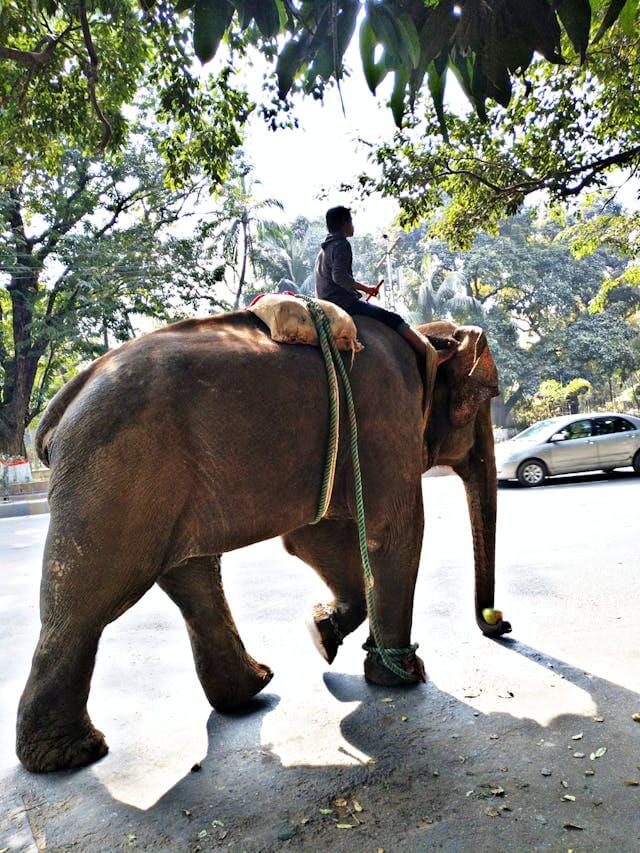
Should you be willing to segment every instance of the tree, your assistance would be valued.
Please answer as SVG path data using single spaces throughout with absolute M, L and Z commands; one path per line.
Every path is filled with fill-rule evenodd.
M 122 150 L 138 110 L 129 110 L 126 118 L 124 108 L 139 104 L 141 95 L 150 90 L 157 128 L 163 128 L 160 148 L 166 159 L 173 184 L 186 183 L 193 166 L 201 167 L 215 184 L 224 178 L 231 152 L 241 144 L 241 130 L 251 108 L 246 95 L 231 85 L 232 64 L 228 63 L 219 74 L 198 77 L 184 19 L 177 16 L 172 3 L 151 3 L 144 13 L 134 0 L 80 0 L 72 4 L 55 0 L 6 0 L 0 6 L 0 187 L 15 187 L 29 171 L 33 160 L 53 174 L 59 169 L 67 147 L 95 153 Z
M 638 35 L 638 6 L 627 2 L 621 27 L 614 29 L 606 40 L 598 41 L 589 48 L 587 62 L 579 67 L 534 63 L 524 81 L 516 83 L 513 97 L 508 105 L 490 107 L 485 123 L 475 115 L 446 115 L 448 134 L 446 140 L 437 132 L 442 120 L 430 104 L 394 141 L 376 151 L 376 159 L 382 170 L 382 179 L 362 178 L 366 191 L 378 190 L 401 201 L 403 224 L 414 225 L 427 221 L 434 226 L 434 231 L 457 246 L 469 245 L 478 229 L 497 229 L 502 218 L 515 213 L 530 194 L 543 190 L 554 203 L 577 197 L 585 190 L 604 187 L 612 171 L 640 166 L 640 42 Z
M 290 224 L 263 226 L 260 230 L 256 250 L 255 262 L 258 270 L 267 283 L 268 289 L 287 290 L 312 296 L 315 290 L 314 271 L 314 255 L 317 253 L 321 238 L 317 228 L 312 227 L 311 222 L 304 217 L 299 217 Z
M 164 180 L 164 169 L 159 153 L 145 134 L 113 161 L 96 160 L 71 150 L 64 155 L 59 176 L 33 165 L 21 185 L 6 191 L 0 197 L 0 315 L 0 452 L 22 453 L 25 428 L 41 412 L 63 369 L 106 350 L 109 336 L 121 341 L 133 335 L 135 318 L 146 317 L 169 320 L 200 299 L 219 304 L 212 287 L 222 274 L 209 268 L 210 260 L 200 242 L 183 240 L 167 231 L 170 225 L 193 213 L 193 205 L 208 185 L 205 177 L 196 175 L 179 193 L 168 188 Z M 190 267 L 183 263 L 188 255 Z
M 0 13 L 2 75 L 0 85 L 12 130 L 32 153 L 45 146 L 53 159 L 61 135 L 83 144 L 121 145 L 124 127 L 121 109 L 141 86 L 150 85 L 160 90 L 160 118 L 175 123 L 174 141 L 166 151 L 177 172 L 183 174 L 185 160 L 179 137 L 192 134 L 192 152 L 206 165 L 206 154 L 216 156 L 218 172 L 233 134 L 216 140 L 212 122 L 201 122 L 213 110 L 220 110 L 219 123 L 234 124 L 236 103 L 229 109 L 228 70 L 248 46 L 254 46 L 276 63 L 277 92 L 268 87 L 263 110 L 274 126 L 291 105 L 286 100 L 290 92 L 301 90 L 321 98 L 324 87 L 345 77 L 344 54 L 354 35 L 360 0 L 220 0 L 180 0 L 175 5 L 169 0 L 102 0 L 69 5 L 61 0 L 6 0 Z M 481 120 L 486 119 L 486 102 L 489 98 L 504 106 L 510 102 L 513 76 L 528 69 L 536 52 L 552 63 L 564 63 L 563 52 L 574 51 L 575 59 L 584 61 L 589 44 L 596 42 L 621 16 L 626 30 L 633 25 L 638 0 L 455 0 L 366 0 L 359 36 L 363 70 L 372 92 L 388 74 L 394 76 L 390 104 L 398 125 L 424 88 L 428 88 L 442 129 L 445 125 L 443 98 L 448 70 L 455 74 Z M 189 13 L 193 28 L 193 48 L 202 63 L 213 59 L 223 38 L 232 50 L 222 78 L 226 89 L 211 100 L 209 89 L 200 86 L 191 67 L 184 13 Z M 573 90 L 573 78 L 564 81 Z
M 256 274 L 256 234 L 260 229 L 275 228 L 275 224 L 265 218 L 269 210 L 282 209 L 282 204 L 276 198 L 257 198 L 258 183 L 251 178 L 251 168 L 241 157 L 236 159 L 229 179 L 225 184 L 220 207 L 215 216 L 202 228 L 202 238 L 210 243 L 222 246 L 221 255 L 227 271 L 226 280 L 233 294 L 233 308 L 237 309 L 241 303 L 248 283 L 250 273 Z

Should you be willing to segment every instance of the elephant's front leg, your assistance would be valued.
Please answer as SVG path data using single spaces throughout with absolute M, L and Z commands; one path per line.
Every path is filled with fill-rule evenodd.
M 372 526 L 369 535 L 369 552 L 373 578 L 373 593 L 369 601 L 369 620 L 376 619 L 379 639 L 383 647 L 389 651 L 392 662 L 408 674 L 404 677 L 388 669 L 376 647 L 372 629 L 367 645 L 372 648 L 365 661 L 365 676 L 369 682 L 386 686 L 409 686 L 425 680 L 424 664 L 411 648 L 411 634 L 414 594 L 423 536 L 424 522 L 421 480 L 403 495 L 401 499 L 391 503 L 393 511 L 386 526 L 378 531 Z
M 384 519 L 370 517 L 368 547 L 373 577 L 373 601 L 376 620 L 385 648 L 409 650 L 414 591 L 423 534 L 423 516 L 421 486 L 419 481 L 397 498 L 389 494 Z M 317 605 L 313 612 L 313 624 L 321 652 L 330 663 L 334 659 L 342 639 L 360 625 L 366 615 L 364 576 L 356 523 L 352 521 L 337 521 L 329 520 L 288 534 L 283 540 L 289 552 L 301 558 L 316 570 L 335 595 L 334 600 L 326 605 Z M 375 652 L 368 654 L 365 663 L 365 676 L 372 682 L 388 686 L 412 684 L 421 679 L 422 661 L 408 650 L 406 660 L 398 660 L 410 677 L 404 678 L 389 671 Z
M 248 654 L 238 633 L 223 590 L 218 556 L 192 558 L 164 573 L 156 580 L 161 587 L 179 607 L 186 621 L 198 676 L 208 700 L 216 710 L 227 710 L 241 705 L 259 692 L 271 681 L 273 674 L 268 667 L 257 662 Z
M 304 527 L 282 538 L 288 552 L 300 558 L 314 569 L 333 593 L 333 601 L 315 605 L 312 609 L 309 627 L 316 648 L 328 663 L 332 663 L 344 638 L 361 624 L 366 616 L 363 578 L 356 525 L 350 520 L 324 520 L 316 525 Z

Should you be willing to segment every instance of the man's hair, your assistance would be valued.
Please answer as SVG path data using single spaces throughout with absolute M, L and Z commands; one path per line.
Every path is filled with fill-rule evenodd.
M 326 212 L 326 222 L 327 228 L 330 233 L 334 233 L 340 231 L 343 225 L 351 220 L 351 210 L 343 206 L 338 206 L 330 209 Z

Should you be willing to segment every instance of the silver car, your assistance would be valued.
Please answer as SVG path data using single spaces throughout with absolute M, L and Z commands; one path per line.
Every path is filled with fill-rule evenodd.
M 496 444 L 495 449 L 498 480 L 516 479 L 524 486 L 538 486 L 549 476 L 586 471 L 601 470 L 608 472 L 620 467 L 632 466 L 640 475 L 640 418 L 625 414 L 609 413 L 594 413 L 587 415 L 573 415 L 550 418 L 533 424 L 510 440 Z

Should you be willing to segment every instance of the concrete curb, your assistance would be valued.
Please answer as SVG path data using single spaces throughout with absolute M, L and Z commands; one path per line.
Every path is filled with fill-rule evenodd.
M 20 517 L 48 513 L 49 509 L 48 501 L 46 497 L 36 499 L 15 501 L 0 502 L 0 519 L 15 517 Z

